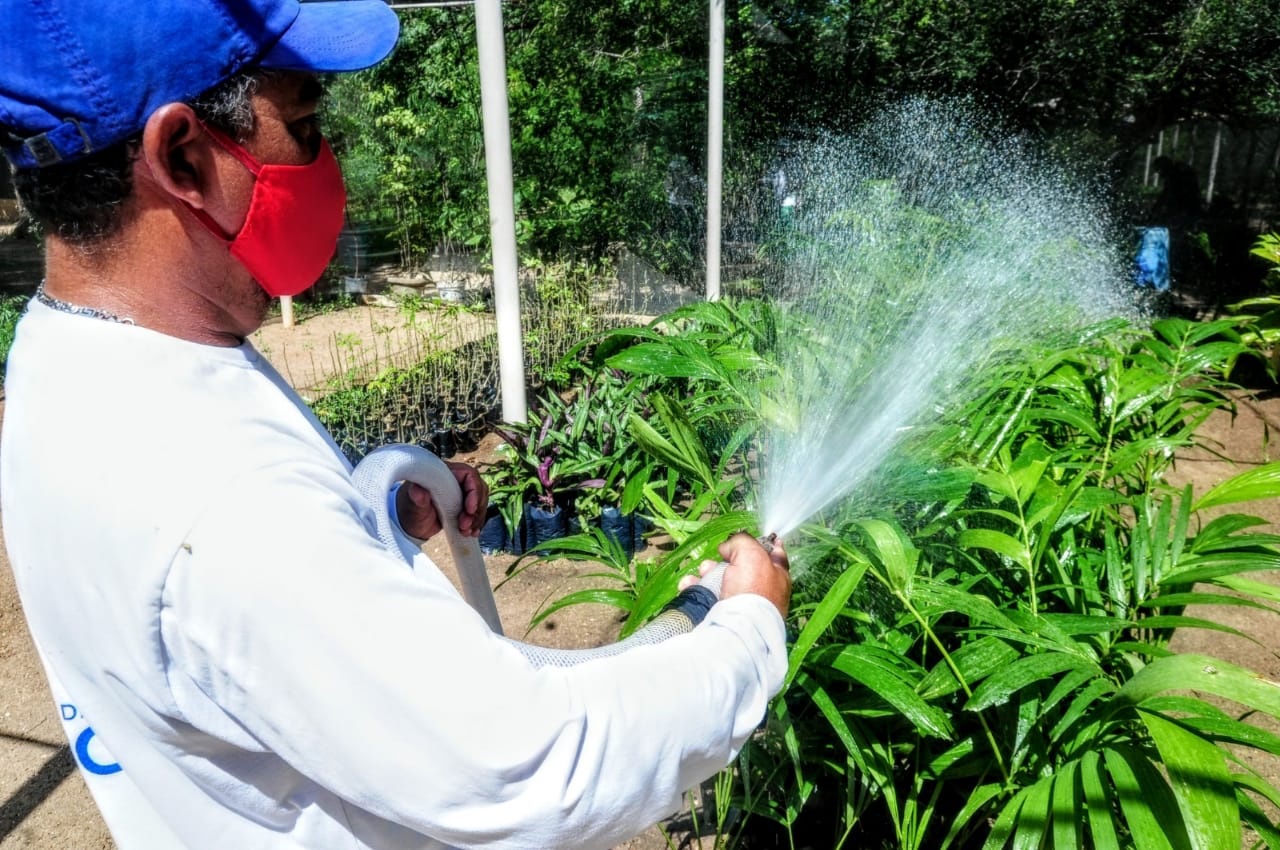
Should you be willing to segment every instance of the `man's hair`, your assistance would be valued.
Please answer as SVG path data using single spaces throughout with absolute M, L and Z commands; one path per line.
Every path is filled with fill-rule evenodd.
M 91 249 L 117 233 L 123 224 L 123 209 L 133 192 L 132 169 L 143 137 L 140 131 L 121 142 L 73 162 L 37 168 L 18 169 L 13 172 L 13 181 L 23 209 L 43 227 L 44 231 L 82 249 Z M 252 97 L 269 71 L 258 70 L 234 75 L 192 100 L 190 104 L 199 119 L 243 143 L 255 129 Z

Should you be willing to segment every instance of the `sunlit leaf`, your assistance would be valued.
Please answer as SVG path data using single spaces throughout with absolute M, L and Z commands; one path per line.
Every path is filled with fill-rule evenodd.
M 1239 841 L 1239 815 L 1233 782 L 1222 753 L 1217 746 L 1159 715 L 1146 711 L 1139 711 L 1139 715 L 1150 732 L 1168 773 L 1169 781 L 1179 801 L 1184 821 L 1193 845 L 1198 850 L 1231 850 Z
M 1102 671 L 1095 665 L 1078 656 L 1061 653 L 1043 653 L 1019 659 L 990 676 L 975 689 L 973 697 L 965 705 L 966 711 L 979 711 L 1005 702 L 1016 692 L 1035 683 L 1048 680 L 1068 670 L 1082 670 L 1101 675 Z
M 1212 657 L 1193 654 L 1178 654 L 1154 660 L 1136 674 L 1120 688 L 1115 698 L 1117 702 L 1139 706 L 1148 698 L 1169 692 L 1190 690 L 1213 694 L 1280 718 L 1280 686 L 1251 671 Z
M 1200 511 L 1208 508 L 1248 501 L 1264 499 L 1273 499 L 1280 496 L 1280 460 L 1245 471 L 1214 486 L 1195 502 L 1194 510 Z
M 1141 755 L 1129 749 L 1109 748 L 1103 751 L 1104 760 L 1122 814 L 1135 846 L 1151 850 L 1193 850 L 1185 840 L 1178 839 L 1185 836 L 1172 796 L 1164 780 Z
M 1052 809 L 1052 819 L 1051 846 L 1056 850 L 1073 850 L 1082 846 L 1083 826 L 1080 804 L 1083 796 L 1078 777 L 1078 762 L 1071 761 L 1061 766 L 1054 776 L 1051 805 Z
M 806 623 L 789 651 L 789 664 L 784 689 L 788 687 L 804 663 L 810 650 L 813 646 L 845 608 L 850 597 L 860 584 L 868 565 L 864 563 L 855 563 L 844 570 L 811 613 Z
M 1031 553 L 1021 541 L 1005 533 L 990 529 L 966 529 L 959 535 L 958 544 L 966 548 L 980 548 L 989 550 L 1008 557 L 1021 567 L 1029 570 L 1031 563 Z
M 895 708 L 924 734 L 944 738 L 950 737 L 952 733 L 951 723 L 945 713 L 919 697 L 913 688 L 899 675 L 876 663 L 865 648 L 858 646 L 847 646 L 821 651 L 813 656 L 813 666 L 828 667 L 859 683 Z
M 1094 850 L 1120 850 L 1121 845 L 1113 820 L 1113 801 L 1109 779 L 1098 753 L 1090 750 L 1082 756 L 1080 763 L 1081 785 L 1084 797 L 1086 822 Z

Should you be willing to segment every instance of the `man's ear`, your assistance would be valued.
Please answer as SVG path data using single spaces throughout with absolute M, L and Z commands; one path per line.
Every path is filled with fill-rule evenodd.
M 215 162 L 210 148 L 211 142 L 191 107 L 182 103 L 170 103 L 159 108 L 148 119 L 144 128 L 140 155 L 157 187 L 196 208 L 203 208 L 205 201 L 205 194 L 214 178 Z

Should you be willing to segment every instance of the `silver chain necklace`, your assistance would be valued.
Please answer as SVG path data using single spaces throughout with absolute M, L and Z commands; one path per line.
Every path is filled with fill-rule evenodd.
M 56 311 L 93 318 L 116 323 L 131 325 L 135 324 L 133 317 L 123 317 L 100 309 L 68 303 L 48 295 L 45 289 L 45 282 L 41 281 L 35 294 L 36 301 Z

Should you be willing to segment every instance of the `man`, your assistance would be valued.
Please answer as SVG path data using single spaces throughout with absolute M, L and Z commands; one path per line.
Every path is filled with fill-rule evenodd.
M 410 569 L 374 539 L 371 512 L 352 487 L 349 467 L 303 403 L 246 341 L 274 296 L 298 293 L 317 278 L 332 253 L 342 218 L 342 178 L 315 121 L 318 72 L 350 71 L 381 61 L 398 36 L 395 16 L 381 1 L 203 0 L 142 4 L 120 0 L 4 0 L 0 19 L 6 42 L 0 70 L 0 139 L 24 204 L 45 229 L 47 278 L 20 325 L 9 363 L 0 461 L 5 537 L 24 608 L 80 768 L 120 848 L 269 848 L 608 847 L 675 809 L 683 790 L 725 765 L 756 726 L 786 670 L 782 622 L 790 592 L 785 559 L 740 534 L 725 544 L 724 596 L 698 630 L 671 641 L 568 670 L 533 670 L 515 648 L 493 635 L 424 556 Z M 402 486 L 395 505 L 405 531 L 424 538 L 439 526 L 425 493 Z M 461 527 L 476 532 L 485 493 L 473 471 L 455 467 L 467 500 Z

